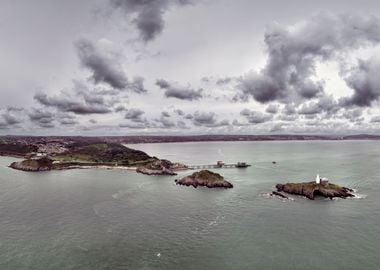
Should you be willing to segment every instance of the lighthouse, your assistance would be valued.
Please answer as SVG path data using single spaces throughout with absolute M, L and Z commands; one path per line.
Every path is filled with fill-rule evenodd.
M 316 177 L 315 182 L 316 180 L 316 184 L 320 184 L 321 180 L 319 176 L 319 174 L 317 174 Z

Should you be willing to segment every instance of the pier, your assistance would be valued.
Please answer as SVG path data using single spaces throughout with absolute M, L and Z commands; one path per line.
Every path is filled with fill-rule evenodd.
M 224 161 L 219 161 L 215 164 L 197 165 L 188 165 L 188 168 L 191 169 L 210 169 L 229 168 L 246 168 L 252 166 L 244 162 L 239 162 L 235 164 L 229 164 L 222 162 Z

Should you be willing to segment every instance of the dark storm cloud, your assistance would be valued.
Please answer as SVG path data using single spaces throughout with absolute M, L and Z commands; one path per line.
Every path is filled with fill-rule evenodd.
M 125 116 L 125 119 L 132 120 L 130 121 L 137 122 L 143 122 L 144 120 L 143 121 L 142 116 L 146 113 L 143 110 L 139 109 L 132 108 L 132 109 L 127 110 L 127 112 Z
M 342 100 L 343 105 L 347 106 L 356 105 L 354 106 L 364 107 L 371 106 L 374 102 L 379 100 L 380 96 L 380 79 L 379 75 L 380 65 L 380 60 L 377 58 L 372 58 L 365 61 L 360 59 L 357 66 L 352 69 L 345 79 L 347 85 L 353 89 L 354 93 L 351 97 L 343 99 Z
M 139 33 L 142 40 L 146 42 L 153 40 L 155 37 L 163 31 L 165 23 L 164 18 L 166 12 L 173 6 L 182 6 L 190 3 L 190 0 L 110 0 L 111 4 L 114 8 L 119 9 L 124 12 L 127 16 L 130 21 L 135 25 Z
M 99 51 L 95 44 L 88 40 L 82 39 L 75 42 L 75 46 L 82 65 L 87 68 L 93 73 L 92 78 L 95 83 L 99 83 L 101 82 L 106 83 L 117 89 L 122 89 L 126 88 L 128 84 L 128 80 L 126 75 L 122 69 L 121 65 L 116 59 L 112 59 Z
M 156 85 L 160 87 L 161 89 L 165 89 L 165 96 L 169 98 L 176 98 L 178 99 L 191 101 L 200 99 L 204 96 L 202 94 L 203 90 L 201 89 L 195 90 L 191 88 L 188 86 L 182 86 L 172 83 L 162 79 L 160 79 L 156 81 Z
M 92 72 L 91 80 L 96 84 L 103 83 L 107 84 L 116 89 L 122 90 L 126 89 L 138 93 L 143 93 L 147 92 L 143 85 L 144 79 L 141 77 L 135 77 L 131 82 L 125 73 L 119 60 L 120 55 L 116 52 L 109 52 L 90 41 L 85 39 L 82 39 L 75 42 L 75 47 L 82 65 Z
M 261 112 L 257 111 L 253 111 L 248 109 L 244 109 L 239 113 L 247 119 L 249 123 L 254 124 L 260 124 L 266 122 L 267 122 L 273 119 L 273 116 L 269 114 L 265 114 Z
M 74 97 L 62 95 L 60 96 L 50 97 L 43 93 L 37 93 L 34 97 L 39 103 L 48 107 L 52 107 L 64 112 L 72 112 L 76 114 L 82 114 L 80 115 L 91 114 L 105 114 L 111 112 L 111 111 L 106 105 L 102 103 L 100 99 L 94 100 L 89 100 L 84 97 L 84 102 L 78 101 L 78 97 Z
M 348 14 L 334 15 L 326 13 L 322 13 L 292 27 L 284 27 L 277 24 L 266 30 L 265 41 L 268 53 L 268 59 L 264 68 L 258 73 L 252 72 L 240 79 L 238 99 L 247 100 L 252 96 L 257 102 L 265 103 L 276 100 L 282 102 L 294 101 L 313 98 L 321 95 L 324 90 L 324 81 L 313 80 L 316 74 L 316 62 L 331 59 L 351 50 L 370 45 L 378 44 L 380 40 L 380 21 L 377 17 L 365 16 L 359 16 Z M 367 99 L 361 100 L 355 97 L 355 102 L 359 104 L 369 104 Z

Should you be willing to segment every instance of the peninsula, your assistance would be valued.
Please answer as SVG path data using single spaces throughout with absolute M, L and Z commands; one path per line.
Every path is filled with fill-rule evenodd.
M 178 163 L 173 163 L 167 160 L 162 160 L 156 157 L 152 157 L 142 151 L 129 148 L 121 144 L 93 140 L 85 141 L 73 141 L 65 139 L 66 140 L 45 140 L 32 142 L 19 140 L 4 140 L 0 141 L 0 155 L 24 158 L 24 160 L 12 163 L 10 167 L 14 169 L 26 171 L 41 171 L 96 167 L 105 168 L 122 168 L 136 171 L 140 173 L 151 174 L 176 175 L 174 171 L 187 168 L 185 165 Z

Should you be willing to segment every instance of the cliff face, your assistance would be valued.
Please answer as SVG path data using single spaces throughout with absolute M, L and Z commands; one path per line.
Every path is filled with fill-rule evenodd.
M 52 169 L 53 167 L 53 161 L 50 159 L 46 157 L 39 159 L 29 159 L 18 162 L 13 162 L 10 166 L 11 168 L 24 171 L 36 171 L 34 172 L 41 171 L 48 171 Z
M 177 185 L 194 186 L 192 187 L 204 186 L 210 188 L 233 188 L 233 185 L 229 182 L 224 179 L 221 175 L 207 170 L 201 170 L 203 171 L 196 172 L 191 175 L 175 181 Z
M 329 183 L 324 185 L 325 184 L 318 184 L 314 182 L 305 182 L 303 183 L 297 183 L 277 184 L 276 187 L 279 192 L 285 192 L 291 194 L 304 196 L 312 200 L 314 200 L 316 196 L 320 196 L 331 199 L 335 197 L 345 198 L 350 197 L 354 197 L 354 195 L 350 192 L 354 192 L 350 189 L 345 187 L 341 187 L 337 185 Z

